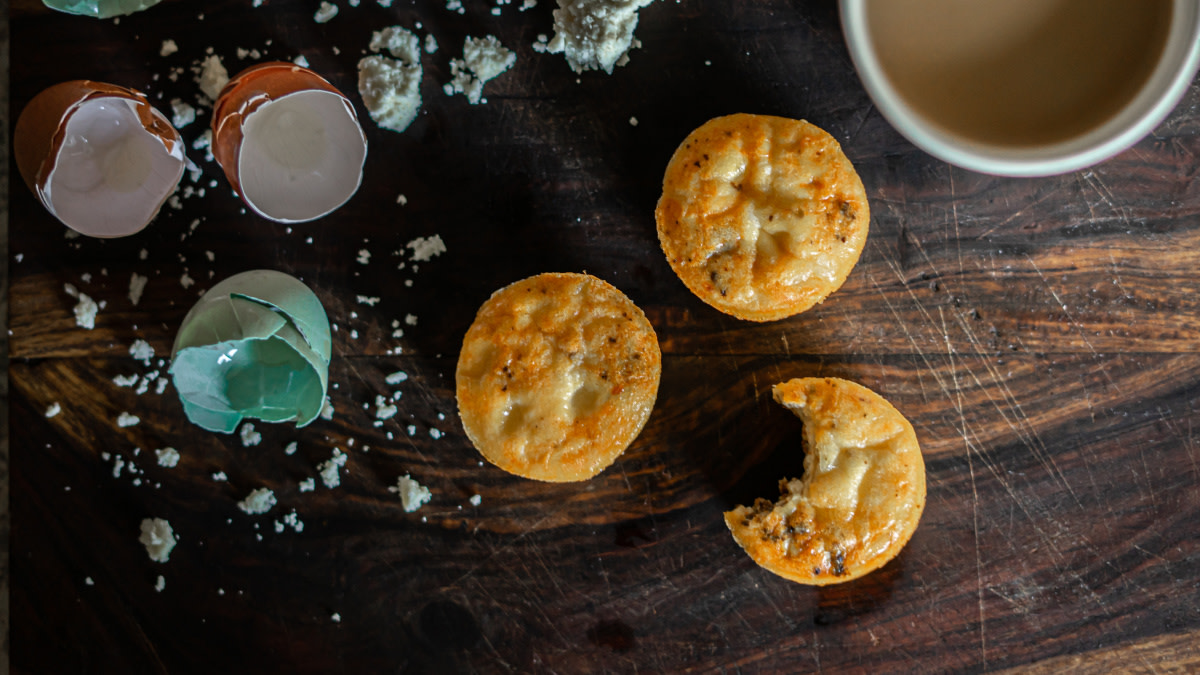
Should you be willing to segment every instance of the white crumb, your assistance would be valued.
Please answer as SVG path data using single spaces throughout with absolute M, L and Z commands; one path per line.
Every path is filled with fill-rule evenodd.
M 295 454 L 298 448 L 298 441 L 292 441 L 287 444 L 284 450 L 285 454 L 289 456 Z
M 299 483 L 299 492 L 311 492 L 315 490 L 315 479 L 310 477 L 304 480 Z
M 390 385 L 398 384 L 407 380 L 409 375 L 404 371 L 397 371 L 390 374 L 385 377 L 385 382 Z
M 141 531 L 139 542 L 144 545 L 151 560 L 157 562 L 166 562 L 177 541 L 170 524 L 167 520 L 159 518 L 143 519 L 140 526 Z
M 327 22 L 334 18 L 338 13 L 338 7 L 328 2 L 322 1 L 318 9 L 314 14 L 313 19 L 316 23 L 322 24 Z
M 398 411 L 397 406 L 388 402 L 387 398 L 381 395 L 377 395 L 375 402 L 376 407 L 375 416 L 377 420 L 385 420 L 390 419 L 396 415 Z
M 170 468 L 177 466 L 180 456 L 177 450 L 171 447 L 164 448 L 155 450 L 158 465 L 163 467 Z
M 168 39 L 162 41 L 159 53 L 161 57 L 166 57 L 177 52 L 179 50 L 177 45 L 174 40 Z
M 196 112 L 194 107 L 178 98 L 174 98 L 169 102 L 172 110 L 172 124 L 176 129 L 181 129 L 195 121 L 196 117 Z
M 418 237 L 408 242 L 405 246 L 413 250 L 411 260 L 418 262 L 425 262 L 447 251 L 447 249 L 444 242 L 438 234 L 427 237 Z
M 332 489 L 340 485 L 340 478 L 339 469 L 346 464 L 347 456 L 341 449 L 335 447 L 330 459 L 318 465 L 318 471 L 325 486 Z
M 397 478 L 396 486 L 387 488 L 390 492 L 397 493 L 401 499 L 403 508 L 407 512 L 413 512 L 432 499 L 431 491 L 406 474 Z
M 46 418 L 51 418 L 57 416 L 61 411 L 61 405 L 57 402 L 52 402 L 46 409 L 44 414 Z
M 244 512 L 253 515 L 267 513 L 276 503 L 276 498 L 272 490 L 265 487 L 254 489 L 245 499 L 237 503 L 238 508 Z
M 463 59 L 451 59 L 451 81 L 442 87 L 447 95 L 461 93 L 467 96 L 469 103 L 474 104 L 485 102 L 482 95 L 484 84 L 512 67 L 516 60 L 516 54 L 503 46 L 495 36 L 489 35 L 483 38 L 466 37 L 464 44 Z
M 611 75 L 614 68 L 628 63 L 628 54 L 631 49 L 640 46 L 633 34 L 638 22 L 638 10 L 651 4 L 654 0 L 558 0 L 559 8 L 553 11 L 555 35 L 545 46 L 546 52 L 563 54 L 572 70 L 578 73 L 588 70 L 603 70 Z
M 121 412 L 117 419 L 117 425 L 122 428 L 134 426 L 140 423 L 140 418 L 127 412 Z
M 86 329 L 93 329 L 95 326 L 95 319 L 101 306 L 94 301 L 91 297 L 79 291 L 71 284 L 65 284 L 64 287 L 65 292 L 72 297 L 77 298 L 78 302 L 73 309 L 76 325 Z
M 358 90 L 369 113 L 379 126 L 398 132 L 404 131 L 415 119 L 422 103 L 420 84 L 422 77 L 419 40 L 415 34 L 399 26 L 392 26 L 373 33 L 369 46 L 372 53 L 385 49 L 393 58 L 377 55 L 367 56 L 358 62 Z
M 135 307 L 140 301 L 149 277 L 140 275 L 136 273 L 132 273 L 129 286 L 128 298 Z
M 156 581 L 154 588 L 156 592 L 162 592 L 165 588 L 166 583 L 165 579 L 162 575 L 158 575 Z
M 211 162 L 215 159 L 212 153 L 212 129 L 205 129 L 205 131 L 193 141 L 192 145 L 193 149 L 205 151 L 205 160 Z
M 294 509 L 283 517 L 282 522 L 276 520 L 276 532 L 282 532 L 284 526 L 288 526 L 292 527 L 294 531 L 298 533 L 303 531 L 304 527 L 304 523 L 299 518 L 295 510 Z
M 129 349 L 129 353 L 134 359 L 141 360 L 144 365 L 148 366 L 155 353 L 154 349 L 146 340 L 138 338 L 132 343 Z
M 216 101 L 221 91 L 229 79 L 228 72 L 222 63 L 221 59 L 218 55 L 212 54 L 204 59 L 200 66 L 200 73 L 197 80 L 199 87 L 205 96 L 212 101 Z
M 137 384 L 140 376 L 136 375 L 117 375 L 112 378 L 112 380 L 117 387 L 129 387 Z
M 216 482 L 227 482 L 228 478 L 224 471 L 218 471 L 211 474 L 211 479 Z
M 480 506 L 482 502 L 482 495 L 476 494 L 469 499 L 469 503 L 473 506 Z
M 257 445 L 261 442 L 262 438 L 261 433 L 257 431 L 252 422 L 247 422 L 240 428 L 239 435 L 242 443 L 244 447 L 249 447 Z

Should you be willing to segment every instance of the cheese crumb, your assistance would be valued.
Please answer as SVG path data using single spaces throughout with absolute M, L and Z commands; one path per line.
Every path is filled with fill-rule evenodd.
M 362 58 L 358 64 L 358 90 L 371 117 L 381 127 L 399 132 L 404 131 L 415 119 L 422 103 L 420 84 L 422 77 L 419 40 L 415 34 L 399 26 L 392 26 L 373 33 L 369 46 L 372 53 L 385 49 L 393 58 L 375 55 Z
M 376 407 L 375 416 L 377 420 L 385 420 L 390 419 L 396 415 L 398 411 L 397 406 L 388 403 L 388 400 L 383 395 L 377 395 L 375 402 Z
M 211 474 L 211 479 L 216 482 L 227 482 L 228 478 L 224 471 L 218 471 Z
M 64 285 L 64 289 L 67 294 L 72 297 L 77 298 L 78 301 L 73 310 L 76 325 L 86 329 L 94 329 L 96 316 L 101 307 L 92 298 L 76 289 L 76 287 L 69 283 Z
M 435 53 L 438 49 L 438 44 L 433 34 L 427 34 L 425 39 L 424 46 L 425 52 L 431 54 Z
M 177 450 L 171 447 L 164 448 L 155 450 L 158 465 L 163 467 L 170 468 L 177 466 L 180 456 Z
M 117 425 L 122 428 L 134 426 L 140 423 L 140 418 L 127 412 L 121 412 L 117 419 Z
M 206 97 L 212 101 L 216 101 L 221 91 L 228 82 L 229 78 L 227 71 L 218 55 L 213 54 L 206 57 L 200 66 L 200 74 L 197 81 L 199 87 Z
M 559 8 L 553 11 L 555 35 L 544 48 L 551 53 L 562 53 L 573 71 L 579 73 L 588 70 L 603 70 L 611 75 L 615 66 L 624 66 L 628 61 L 628 51 L 640 45 L 633 34 L 638 22 L 638 10 L 651 4 L 654 0 L 558 0 Z
M 179 98 L 175 98 L 170 101 L 170 105 L 172 110 L 172 124 L 176 129 L 181 129 L 195 121 L 196 117 L 196 110 L 190 105 Z
M 202 134 L 195 139 L 192 144 L 193 149 L 205 151 L 205 160 L 211 162 L 215 159 L 212 153 L 212 130 L 210 128 L 205 130 Z
M 327 22 L 334 18 L 338 13 L 339 10 L 337 6 L 323 0 L 315 13 L 313 18 L 316 23 L 322 24 Z
M 285 454 L 289 456 L 295 454 L 298 448 L 298 441 L 292 441 L 287 444 L 284 450 Z
M 432 494 L 428 489 L 407 475 L 398 477 L 396 486 L 387 488 L 390 492 L 397 493 L 401 499 L 403 508 L 407 512 L 413 512 L 417 510 L 423 505 L 431 500 Z
M 315 490 L 315 479 L 310 477 L 299 483 L 299 492 L 310 492 Z
M 167 520 L 159 518 L 143 519 L 140 526 L 141 533 L 138 541 L 144 545 L 151 560 L 157 562 L 167 562 L 170 554 L 177 542 L 171 526 Z
M 447 251 L 447 249 L 444 242 L 438 234 L 427 237 L 419 237 L 407 242 L 406 247 L 413 250 L 411 259 L 416 262 L 425 262 Z
M 165 588 L 165 579 L 162 575 L 158 575 L 156 580 L 155 587 L 155 591 L 161 593 Z
M 167 39 L 162 41 L 161 47 L 159 52 L 161 57 L 166 57 L 177 52 L 179 50 L 177 45 L 174 40 Z
M 340 484 L 340 480 L 339 469 L 346 464 L 347 456 L 340 448 L 334 447 L 331 459 L 317 466 L 322 481 L 327 488 L 337 488 Z
M 254 490 L 244 499 L 237 504 L 238 508 L 244 512 L 253 515 L 267 513 L 276 503 L 276 498 L 272 490 L 266 487 L 262 487 Z
M 397 371 L 390 374 L 385 377 L 385 382 L 390 385 L 398 384 L 407 380 L 409 375 L 404 371 Z
M 261 442 L 262 438 L 261 433 L 257 432 L 252 422 L 246 422 L 241 428 L 239 433 L 241 441 L 244 447 L 249 447 L 257 445 Z
M 44 414 L 46 418 L 51 418 L 57 416 L 61 411 L 61 405 L 57 402 L 52 402 L 46 409 Z
M 466 37 L 464 44 L 463 59 L 451 59 L 451 81 L 442 87 L 447 96 L 459 93 L 466 95 L 470 104 L 478 104 L 486 101 L 481 97 L 484 84 L 512 67 L 516 60 L 516 54 L 503 46 L 495 36 L 489 35 L 483 38 Z
M 148 366 L 155 353 L 154 349 L 146 340 L 138 338 L 132 343 L 129 349 L 129 353 L 134 359 L 141 360 L 144 365 Z
M 482 495 L 476 494 L 469 499 L 469 503 L 473 506 L 477 506 L 481 505 L 482 501 Z
M 129 387 L 137 384 L 140 376 L 136 375 L 117 375 L 112 378 L 112 380 L 117 387 Z
M 131 303 L 135 306 L 139 303 L 148 280 L 148 276 L 143 276 L 136 273 L 132 273 L 130 281 L 128 296 Z
M 275 521 L 276 533 L 282 532 L 285 526 L 291 526 L 296 533 L 302 532 L 304 528 L 304 524 L 299 518 L 294 508 L 293 511 L 283 517 L 282 521 Z
M 324 404 L 320 413 L 320 418 L 327 420 L 332 420 L 335 412 L 331 399 L 327 396 Z
M 342 620 L 340 614 L 335 612 L 331 616 L 331 620 L 336 623 L 338 623 Z

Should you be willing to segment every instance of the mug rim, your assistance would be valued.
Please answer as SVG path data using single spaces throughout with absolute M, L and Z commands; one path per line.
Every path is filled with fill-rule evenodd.
M 866 14 L 866 0 L 838 0 L 843 34 L 859 77 L 873 102 L 888 121 L 912 143 L 933 156 L 954 165 L 987 174 L 1023 177 L 1063 174 L 1097 164 L 1129 148 L 1153 131 L 1170 113 L 1183 97 L 1200 67 L 1200 0 L 1173 0 L 1170 29 L 1161 54 L 1152 72 L 1135 95 L 1114 115 L 1098 126 L 1080 135 L 1051 144 L 1029 147 L 1013 147 L 980 142 L 943 129 L 905 103 L 884 72 L 872 45 Z

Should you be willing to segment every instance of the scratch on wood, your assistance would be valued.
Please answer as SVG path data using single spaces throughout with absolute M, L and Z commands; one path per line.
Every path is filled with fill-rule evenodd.
M 1031 203 L 1024 206 L 991 228 L 990 228 L 979 235 L 975 240 L 981 240 L 1014 220 L 1022 215 L 1030 208 L 1037 205 L 1053 196 L 1062 190 L 1061 186 L 1048 192 Z M 1007 205 L 1007 197 L 1006 199 L 1006 207 Z
M 975 549 L 979 623 L 980 656 L 983 668 L 987 669 L 986 632 L 986 619 L 982 573 L 982 558 L 979 537 L 979 501 L 970 442 L 964 410 L 962 390 L 958 383 L 957 367 L 955 361 L 955 352 L 945 330 L 945 319 L 943 309 L 938 307 L 939 315 L 942 321 L 947 353 L 955 388 L 956 407 L 959 414 L 959 425 L 966 451 L 972 494 L 972 510 L 974 543 Z
M 981 361 L 993 381 L 999 388 L 1006 404 L 1020 424 L 1014 422 L 997 401 L 989 395 L 988 400 L 1025 446 L 1030 449 L 1038 459 L 1064 486 L 1078 505 L 1083 506 L 1078 497 L 1042 440 L 1003 376 L 991 361 L 985 358 Z M 987 352 L 970 324 L 961 316 L 957 316 L 957 325 L 980 354 Z M 911 288 L 907 288 L 909 296 L 929 324 L 935 325 L 932 317 Z M 974 381 L 983 392 L 988 390 L 973 369 L 967 369 Z M 892 260 L 884 258 L 894 273 L 903 281 L 903 273 Z M 898 314 L 876 284 L 875 288 L 903 327 Z M 933 268 L 933 263 L 925 253 L 917 239 L 918 248 L 929 265 Z M 922 353 L 906 327 L 906 333 L 917 352 Z M 944 315 L 942 314 L 942 334 L 948 337 Z M 939 378 L 939 383 L 944 395 L 949 396 L 949 391 Z M 921 355 L 929 367 L 928 359 Z

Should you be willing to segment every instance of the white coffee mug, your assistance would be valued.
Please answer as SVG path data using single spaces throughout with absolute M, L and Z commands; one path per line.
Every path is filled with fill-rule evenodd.
M 868 93 L 888 121 L 919 148 L 954 165 L 985 173 L 1014 176 L 1041 176 L 1071 172 L 1100 162 L 1132 146 L 1158 126 L 1178 103 L 1200 67 L 1200 0 L 840 0 L 841 23 L 853 62 Z

